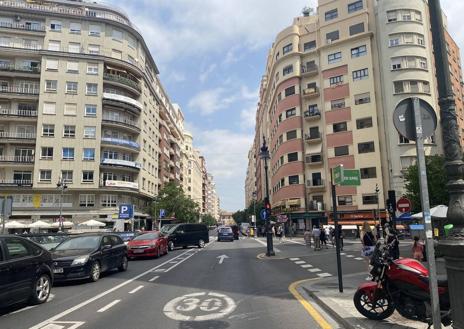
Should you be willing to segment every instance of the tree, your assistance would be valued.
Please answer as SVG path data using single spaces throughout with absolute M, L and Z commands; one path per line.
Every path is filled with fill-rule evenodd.
M 170 182 L 160 190 L 158 198 L 152 205 L 152 214 L 156 219 L 158 216 L 159 209 L 164 209 L 166 213 L 166 217 L 174 217 L 183 222 L 193 223 L 199 221 L 199 217 L 200 215 L 198 206 L 190 197 L 186 196 L 181 187 L 174 182 Z
M 426 164 L 428 185 L 430 205 L 433 207 L 441 204 L 448 205 L 449 201 L 448 189 L 447 188 L 447 176 L 444 168 L 445 160 L 443 156 L 435 155 L 426 157 Z M 418 212 L 422 211 L 420 196 L 420 190 L 418 166 L 417 164 L 409 166 L 404 176 L 406 191 L 407 191 L 406 195 L 412 202 L 412 212 Z
M 216 225 L 217 221 L 216 220 L 212 215 L 208 214 L 205 214 L 201 216 L 202 223 L 207 224 L 205 225 L 211 226 Z
M 251 203 L 248 208 L 241 210 L 236 211 L 232 216 L 237 224 L 237 225 L 241 225 L 239 224 L 244 222 L 248 223 L 251 223 L 251 216 L 254 215 L 257 220 L 257 225 L 261 225 L 264 223 L 263 222 L 260 217 L 260 211 L 264 206 L 264 205 L 263 201 L 256 201 L 255 203 Z

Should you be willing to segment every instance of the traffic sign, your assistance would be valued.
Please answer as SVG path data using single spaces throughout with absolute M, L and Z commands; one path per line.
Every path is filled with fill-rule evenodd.
M 165 209 L 160 209 L 159 216 L 160 218 L 164 218 L 166 213 Z
M 411 210 L 412 204 L 410 200 L 407 198 L 403 197 L 399 199 L 397 203 L 397 210 L 403 213 L 412 211 Z
M 361 186 L 360 170 L 356 169 L 345 169 L 340 165 L 334 168 L 333 169 L 333 173 L 334 181 L 335 185 L 344 186 Z
M 260 214 L 260 218 L 263 220 L 267 220 L 269 217 L 269 213 L 267 209 L 266 208 L 262 208 L 264 209 L 261 209 Z
M 343 167 L 344 166 L 340 165 L 334 168 L 333 169 L 333 173 L 334 181 L 335 185 L 340 185 L 343 179 Z
M 416 135 L 418 133 L 414 118 L 413 102 L 413 98 L 406 98 L 399 103 L 396 107 L 393 114 L 393 122 L 396 129 L 403 137 L 414 141 L 417 139 Z M 437 117 L 435 112 L 431 105 L 422 99 L 419 99 L 419 109 L 422 122 L 421 132 L 423 137 L 429 137 L 433 135 L 437 126 Z
M 119 207 L 119 213 L 118 218 L 121 219 L 132 219 L 133 217 L 133 205 L 131 204 L 121 204 Z

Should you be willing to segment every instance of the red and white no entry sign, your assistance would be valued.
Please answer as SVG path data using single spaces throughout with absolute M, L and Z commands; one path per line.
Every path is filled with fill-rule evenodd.
M 408 198 L 402 197 L 397 202 L 397 207 L 398 211 L 403 212 L 401 213 L 410 212 L 412 207 L 411 201 Z

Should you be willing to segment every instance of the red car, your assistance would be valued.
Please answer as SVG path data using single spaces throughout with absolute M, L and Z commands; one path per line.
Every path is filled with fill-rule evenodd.
M 133 239 L 129 241 L 127 246 L 128 250 L 128 257 L 131 259 L 138 257 L 160 257 L 160 256 L 168 253 L 167 240 L 157 231 L 147 231 L 142 234 L 137 236 Z

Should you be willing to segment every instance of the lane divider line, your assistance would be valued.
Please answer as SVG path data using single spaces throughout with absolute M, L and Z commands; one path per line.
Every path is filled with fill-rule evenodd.
M 199 252 L 196 252 L 192 253 L 188 256 L 179 261 L 175 264 L 169 268 L 165 270 L 165 273 L 169 272 L 171 270 L 181 264 L 185 261 L 197 254 Z
M 142 285 L 141 285 L 136 288 L 130 291 L 129 294 L 133 294 L 140 290 L 141 289 L 145 287 Z
M 254 238 L 254 240 L 261 244 L 265 246 L 267 246 L 267 244 L 259 239 L 258 238 Z M 275 247 L 273 248 L 275 252 L 280 252 L 282 251 Z
M 159 277 L 160 276 L 156 276 L 152 278 L 147 281 L 152 282 L 158 279 Z
M 357 257 L 353 259 L 357 260 L 363 260 L 363 258 L 359 257 Z
M 298 265 L 307 263 L 304 261 L 295 261 L 294 263 Z
M 99 309 L 97 312 L 100 313 L 104 312 L 111 308 L 113 306 L 117 304 L 121 301 L 119 298 L 118 300 L 114 300 L 114 301 Z
M 333 275 L 329 273 L 318 273 L 317 275 L 320 277 L 330 277 Z

